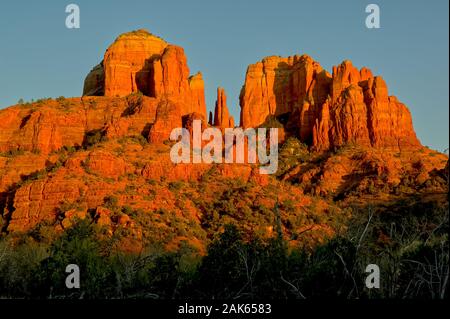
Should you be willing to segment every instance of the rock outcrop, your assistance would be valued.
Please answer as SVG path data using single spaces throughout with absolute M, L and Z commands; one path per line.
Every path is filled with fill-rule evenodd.
M 93 97 L 73 98 L 39 101 L 29 105 L 18 105 L 0 111 L 0 152 L 16 151 L 32 151 L 38 153 L 47 154 L 57 150 L 64 146 L 71 147 L 82 147 L 89 133 L 97 131 L 110 138 L 131 135 L 148 134 L 149 127 L 155 120 L 158 100 L 144 96 L 130 96 L 125 98 Z
M 162 39 L 149 33 L 144 30 L 139 30 L 120 35 L 106 51 L 104 57 L 103 63 L 105 75 L 105 96 L 124 96 L 139 91 L 146 95 L 151 96 L 151 84 L 153 60 L 161 56 L 165 49 L 169 44 Z
M 241 116 L 241 124 L 244 128 L 264 125 L 274 118 L 283 124 L 287 131 L 296 136 L 316 150 L 323 150 L 349 143 L 355 143 L 368 146 L 399 149 L 413 149 L 421 146 L 415 134 L 409 110 L 393 96 L 389 96 L 387 86 L 381 77 L 372 75 L 371 71 L 365 67 L 359 70 L 348 60 L 333 69 L 332 76 L 309 56 L 304 55 L 285 58 L 272 56 L 248 67 L 245 82 L 240 94 Z
M 213 125 L 218 127 L 222 129 L 229 128 L 233 128 L 234 126 L 234 119 L 231 115 L 230 117 L 229 111 L 227 106 L 225 90 L 224 89 L 219 87 L 217 90 L 217 98 L 215 106 L 214 116 L 214 120 Z
M 181 108 L 179 104 L 168 100 L 162 100 L 158 105 L 156 115 L 156 119 L 150 129 L 148 137 L 148 141 L 151 143 L 161 143 L 169 139 L 172 129 L 182 127 L 182 123 Z
M 72 99 L 48 100 L 29 105 L 16 106 L 0 111 L 0 151 L 5 151 L 16 150 L 40 152 L 46 154 L 65 146 L 82 146 L 86 131 L 101 128 L 104 123 L 115 116 L 114 108 L 104 103 L 98 103 L 95 109 L 87 106 L 81 98 L 73 98 Z
M 204 84 L 201 73 L 190 76 L 186 58 L 183 48 L 170 44 L 145 30 L 138 30 L 120 35 L 105 53 L 103 61 L 88 74 L 85 80 L 83 95 L 104 95 L 110 97 L 120 97 L 139 92 L 146 96 L 160 99 L 169 97 L 181 103 L 181 114 L 183 115 L 195 112 L 202 113 L 206 119 L 206 106 L 204 92 Z

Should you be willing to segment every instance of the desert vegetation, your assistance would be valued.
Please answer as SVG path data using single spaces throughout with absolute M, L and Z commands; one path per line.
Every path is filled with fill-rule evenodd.
M 183 241 L 176 249 L 169 251 L 157 241 L 148 244 L 140 254 L 126 254 L 117 249 L 117 236 L 108 236 L 102 228 L 89 217 L 75 223 L 63 233 L 56 234 L 52 227 L 41 224 L 29 232 L 3 238 L 0 242 L 0 296 L 4 298 L 18 297 L 23 298 L 209 298 L 240 299 L 275 298 L 279 299 L 344 298 L 427 298 L 441 299 L 448 297 L 449 255 L 448 239 L 449 223 L 448 207 L 444 207 L 432 202 L 426 204 L 410 200 L 382 209 L 373 207 L 355 208 L 346 226 L 333 237 L 309 249 L 289 246 L 280 219 L 272 220 L 275 231 L 274 236 L 267 238 L 246 232 L 236 223 L 228 223 L 210 239 L 206 253 L 202 253 L 187 241 Z M 82 273 L 81 288 L 76 290 L 67 289 L 65 285 L 65 266 L 71 263 L 79 265 Z M 381 289 L 367 289 L 365 285 L 365 268 L 370 262 L 380 266 L 381 280 Z M 125 206 L 121 212 L 135 217 L 138 222 L 148 226 L 156 221 L 151 215 Z M 214 207 L 220 215 L 230 209 L 223 197 Z M 108 207 L 114 210 L 118 201 L 111 197 L 106 199 Z

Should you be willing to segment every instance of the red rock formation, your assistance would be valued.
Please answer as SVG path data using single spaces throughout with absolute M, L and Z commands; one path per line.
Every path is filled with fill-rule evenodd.
M 234 120 L 232 116 L 230 116 L 226 102 L 226 95 L 224 89 L 219 87 L 217 90 L 217 97 L 214 114 L 214 126 L 216 126 L 223 129 L 226 128 L 233 128 L 234 126 Z
M 269 185 L 270 192 L 254 193 L 255 202 L 261 197 L 284 198 L 297 202 L 312 200 L 304 192 L 308 191 L 320 195 L 336 195 L 356 186 L 363 191 L 371 181 L 378 188 L 400 186 L 406 176 L 421 186 L 428 184 L 434 171 L 448 169 L 448 157 L 425 148 L 414 151 L 420 144 L 415 135 L 409 110 L 393 96 L 389 96 L 387 86 L 381 77 L 374 77 L 368 69 L 357 70 L 348 60 L 334 68 L 332 76 L 306 55 L 286 58 L 270 57 L 249 67 L 240 97 L 242 127 L 256 127 L 275 118 L 283 128 L 279 132 L 280 139 L 293 132 L 315 150 L 326 150 L 352 141 L 360 145 L 326 157 L 318 166 L 315 162 L 303 163 L 290 169 L 279 179 L 260 174 L 257 166 L 245 164 L 173 164 L 169 155 L 170 146 L 164 144 L 173 128 L 184 127 L 192 131 L 193 120 L 202 120 L 202 129 L 207 128 L 203 78 L 200 73 L 190 77 L 184 50 L 142 31 L 121 35 L 106 53 L 104 61 L 93 69 L 85 80 L 84 94 L 102 96 L 47 100 L 0 110 L 0 224 L 3 231 L 28 231 L 42 221 L 48 221 L 57 229 L 69 228 L 75 218 L 83 218 L 96 211 L 95 221 L 111 229 L 117 225 L 132 227 L 134 218 L 105 207 L 105 196 L 116 196 L 119 208 L 129 205 L 156 214 L 161 207 L 190 222 L 186 231 L 201 220 L 202 212 L 191 199 L 217 200 L 215 196 L 230 188 L 230 182 L 222 179 L 240 179 L 254 190 Z M 210 123 L 222 128 L 235 126 L 229 114 L 224 90 L 218 88 L 214 120 L 210 115 Z M 175 190 L 170 190 L 170 182 L 194 181 L 208 184 L 186 183 L 189 196 L 182 196 Z M 81 147 L 92 130 L 108 138 L 86 148 Z M 135 248 L 143 246 L 142 233 L 135 238 Z M 289 179 L 302 184 L 301 188 L 285 183 Z M 140 135 L 147 137 L 151 144 L 135 138 Z M 62 146 L 74 147 L 67 150 L 61 150 Z M 394 156 L 394 152 L 408 150 Z M 384 148 L 395 148 L 387 153 Z
M 292 112 L 296 109 L 303 107 L 304 103 L 316 104 L 323 103 L 327 96 L 326 92 L 331 78 L 327 72 L 322 69 L 318 63 L 312 60 L 309 56 L 304 55 L 285 58 L 273 56 L 265 58 L 260 62 L 249 66 L 247 72 L 244 86 L 241 91 L 240 99 L 241 111 L 241 124 L 244 128 L 251 127 L 256 127 L 262 124 L 272 115 L 276 116 Z M 304 115 L 304 121 L 307 121 L 308 115 Z
M 161 122 L 161 115 L 158 123 L 154 124 L 157 119 L 157 107 L 166 103 L 177 106 L 175 110 L 165 110 L 173 116 L 167 126 L 162 126 L 160 133 L 167 134 L 157 139 L 162 141 L 168 139 L 174 124 L 181 125 L 184 104 L 178 100 L 165 100 L 136 95 L 131 95 L 124 98 L 96 97 L 70 98 L 58 101 L 54 100 L 48 100 L 24 106 L 20 105 L 0 110 L 0 152 L 5 152 L 17 150 L 26 151 L 31 151 L 45 155 L 57 150 L 64 146 L 72 146 L 79 147 L 83 145 L 87 134 L 91 131 L 100 131 L 108 138 L 112 138 L 130 135 L 138 136 L 139 135 L 148 136 L 150 127 L 153 125 L 155 133 Z M 204 119 L 204 113 L 195 113 L 200 115 Z
M 206 119 L 206 106 L 204 88 L 204 83 L 203 78 L 201 72 L 200 72 L 188 78 L 188 82 L 190 90 L 190 107 L 183 113 L 186 114 L 192 113 L 194 112 L 202 114 L 203 118 Z
M 320 145 L 322 149 L 328 149 L 330 145 L 329 135 L 330 127 L 329 101 L 326 101 L 323 105 L 319 117 L 315 119 L 315 122 L 313 128 L 313 145 Z
M 155 98 L 131 96 L 126 98 L 88 97 L 53 100 L 48 100 L 25 106 L 15 106 L 0 111 L 0 151 L 19 150 L 40 152 L 46 154 L 59 149 L 63 146 L 82 146 L 87 132 L 94 130 L 105 130 L 107 137 L 117 137 L 127 135 L 138 135 L 144 133 L 148 134 L 147 127 L 155 120 L 157 103 Z
M 182 121 L 181 108 L 178 103 L 167 100 L 162 100 L 158 105 L 156 115 L 156 120 L 152 125 L 149 132 L 148 139 L 149 143 L 161 143 L 169 139 L 171 131 L 175 128 L 179 128 L 182 127 Z
M 89 153 L 89 154 L 84 162 L 84 167 L 91 172 L 104 176 L 116 179 L 120 176 L 124 175 L 127 171 L 131 171 L 128 166 L 123 159 L 115 157 L 111 153 L 102 151 L 94 151 Z
M 414 131 L 410 112 L 406 106 L 397 100 L 396 96 L 389 96 L 387 87 L 384 81 L 381 77 L 368 78 L 367 85 L 363 84 L 365 100 L 368 107 L 368 115 L 369 121 L 368 126 L 370 130 L 372 146 L 381 147 L 388 147 L 398 145 L 399 149 L 421 146 Z
M 140 91 L 148 96 L 150 85 L 152 60 L 161 55 L 164 50 L 168 45 L 164 40 L 149 33 L 144 30 L 139 30 L 120 35 L 115 41 L 107 50 L 105 54 L 103 63 L 105 75 L 105 96 L 125 96 L 131 93 Z
M 42 105 L 38 103 L 29 106 L 17 106 L 0 111 L 0 151 L 5 151 L 15 149 L 48 153 L 65 145 L 70 146 L 81 145 L 83 141 L 85 132 L 89 126 L 96 127 L 97 116 L 105 117 L 105 115 L 85 110 L 80 99 L 67 99 L 60 103 L 53 100 L 47 101 Z M 62 103 L 68 106 L 61 106 Z M 70 108 L 70 112 L 66 109 Z
M 140 92 L 147 96 L 162 99 L 169 98 L 181 102 L 181 115 L 197 112 L 203 114 L 206 119 L 206 106 L 204 92 L 204 84 L 201 73 L 189 77 L 189 70 L 183 48 L 169 44 L 162 39 L 151 34 L 145 30 L 139 30 L 120 35 L 105 53 L 104 60 L 89 73 L 85 80 L 83 95 L 103 95 L 111 97 L 122 97 L 134 93 Z
M 104 126 L 105 136 L 109 138 L 119 137 L 129 135 L 140 135 L 147 136 L 148 134 L 149 127 L 155 120 L 158 103 L 157 99 L 144 96 L 131 95 L 126 98 L 127 108 L 124 110 L 119 118 L 113 118 Z
M 183 48 L 177 46 L 169 45 L 164 51 L 160 58 L 154 59 L 152 63 L 153 77 L 150 83 L 151 86 L 150 91 L 151 96 L 158 98 L 169 97 L 172 99 L 181 101 L 183 104 L 180 114 L 184 115 L 195 112 L 201 113 L 206 120 L 206 107 L 204 93 L 204 85 L 201 72 L 189 78 L 189 70 Z
M 293 64 L 289 59 L 276 57 L 266 57 L 263 61 L 249 66 L 247 70 L 245 82 L 240 94 L 241 116 L 239 124 L 245 128 L 250 127 L 256 127 L 265 122 L 269 115 L 278 114 L 290 111 L 285 104 L 283 100 L 284 94 L 290 91 L 287 84 L 287 80 L 290 74 L 289 64 Z
M 46 180 L 42 180 L 24 186 L 17 190 L 14 197 L 14 212 L 8 227 L 8 231 L 21 231 L 29 229 L 33 227 L 40 222 L 45 221 L 54 221 L 57 214 L 57 208 L 63 200 L 75 200 L 80 197 L 80 190 L 84 185 L 79 181 L 73 180 L 69 181 L 61 180 L 56 180 L 49 182 Z
M 189 114 L 182 117 L 182 124 L 183 128 L 185 128 L 189 131 L 191 136 L 193 135 L 194 126 L 193 124 L 194 120 L 198 120 L 201 121 L 201 132 L 203 132 L 208 126 L 202 114 L 193 112 L 195 113 L 193 113 Z
M 357 70 L 349 60 L 335 67 L 331 76 L 307 55 L 284 58 L 278 57 L 268 57 L 248 68 L 245 83 L 242 89 L 240 98 L 241 112 L 241 124 L 244 128 L 261 126 L 272 117 L 285 118 L 286 122 L 285 128 L 316 150 L 323 150 L 348 143 L 356 143 L 368 146 L 401 149 L 417 148 L 421 146 L 415 134 L 412 124 L 411 116 L 407 108 L 394 97 L 388 95 L 387 87 L 381 77 L 374 77 L 368 68 Z

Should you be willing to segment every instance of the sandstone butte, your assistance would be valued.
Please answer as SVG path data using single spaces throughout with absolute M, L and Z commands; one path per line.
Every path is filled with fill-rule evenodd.
M 215 198 L 214 192 L 229 189 L 227 180 L 251 181 L 253 198 L 243 198 L 242 202 L 260 202 L 272 208 L 274 196 L 263 190 L 269 187 L 279 200 L 290 200 L 303 207 L 310 204 L 314 196 L 321 196 L 319 208 L 314 213 L 327 213 L 330 201 L 326 198 L 345 197 L 355 190 L 363 194 L 370 187 L 385 189 L 386 197 L 407 182 L 419 189 L 442 190 L 439 177 L 448 170 L 448 157 L 422 146 L 416 137 L 408 108 L 389 93 L 384 80 L 366 68 L 359 70 L 348 61 L 334 67 L 331 75 L 309 56 L 269 57 L 249 66 L 240 96 L 240 124 L 243 128 L 277 125 L 283 132 L 283 138 L 295 137 L 309 147 L 310 162 L 293 165 L 276 176 L 261 176 L 255 166 L 224 164 L 212 167 L 205 164 L 174 164 L 170 161 L 168 139 L 172 128 L 183 126 L 191 130 L 193 119 L 201 119 L 204 127 L 212 125 L 223 129 L 236 126 L 229 112 L 224 89 L 218 88 L 214 114 L 210 113 L 207 123 L 204 84 L 201 73 L 191 76 L 183 48 L 168 43 L 144 30 L 121 34 L 106 51 L 102 61 L 86 75 L 82 97 L 49 99 L 9 107 L 0 111 L 0 225 L 2 232 L 29 231 L 44 221 L 59 230 L 69 227 L 74 217 L 84 218 L 90 213 L 99 224 L 105 225 L 113 232 L 120 227 L 128 227 L 132 236 L 127 246 L 134 251 L 142 238 L 143 228 L 127 215 L 116 216 L 104 201 L 107 196 L 118 197 L 118 205 L 126 205 L 152 212 L 162 208 L 172 210 L 174 217 L 190 225 L 187 229 L 200 227 L 203 212 L 191 197 L 181 206 L 177 195 L 168 188 L 170 183 L 208 180 L 208 176 L 214 176 L 206 190 L 188 186 L 192 196 L 211 201 Z M 171 238 L 167 245 L 173 247 L 186 238 L 204 247 L 206 241 L 197 234 L 190 233 Z M 328 225 L 314 225 L 318 235 L 332 232 Z M 289 146 L 284 150 L 295 157 L 295 149 Z M 165 230 L 168 226 L 160 222 L 154 222 Z M 265 225 L 252 225 L 257 228 Z
M 318 150 L 323 150 L 348 143 L 356 143 L 361 145 L 399 150 L 420 148 L 421 145 L 415 134 L 410 113 L 407 107 L 393 96 L 389 96 L 385 81 L 380 76 L 374 76 L 368 68 L 356 69 L 349 60 L 334 67 L 331 75 L 309 56 L 303 55 L 285 58 L 272 56 L 248 67 L 244 85 L 240 93 L 241 116 L 241 124 L 244 128 L 262 125 L 273 117 L 284 123 L 287 131 Z
M 218 88 L 217 91 L 217 99 L 215 107 L 214 116 L 214 121 L 213 125 L 217 127 L 223 128 L 234 128 L 234 117 L 230 116 L 226 100 L 226 96 L 225 91 L 223 88 Z

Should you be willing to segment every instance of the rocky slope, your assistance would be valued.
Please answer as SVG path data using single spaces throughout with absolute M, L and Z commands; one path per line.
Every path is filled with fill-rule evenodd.
M 171 129 L 183 126 L 191 131 L 193 119 L 202 119 L 202 128 L 212 125 L 223 129 L 236 126 L 227 106 L 225 91 L 219 87 L 214 113 L 207 124 L 203 81 L 201 73 L 190 77 L 184 50 L 142 30 L 121 34 L 106 52 L 103 61 L 86 76 L 83 97 L 48 99 L 12 106 L 0 111 L 0 226 L 3 233 L 34 232 L 49 228 L 60 233 L 78 218 L 89 218 L 103 226 L 108 234 L 121 234 L 124 250 L 139 250 L 150 241 L 162 242 L 170 249 L 187 240 L 202 250 L 212 235 L 228 222 L 236 222 L 249 233 L 272 237 L 277 211 L 292 245 L 310 245 L 334 234 L 340 218 L 348 216 L 350 204 L 356 202 L 385 202 L 413 195 L 420 196 L 431 193 L 445 195 L 448 190 L 448 157 L 422 146 L 416 137 L 408 109 L 389 94 L 385 82 L 365 68 L 357 70 L 348 60 L 334 68 L 331 75 L 308 56 L 270 57 L 249 67 L 241 94 L 241 127 L 278 126 L 285 141 L 280 146 L 279 171 L 273 176 L 259 175 L 257 165 L 239 164 L 173 164 L 169 159 Z

